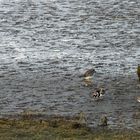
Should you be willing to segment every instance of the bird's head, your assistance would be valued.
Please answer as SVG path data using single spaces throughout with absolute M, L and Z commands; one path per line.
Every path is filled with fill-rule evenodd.
M 96 73 L 95 69 L 91 69 L 92 74 L 93 73 Z

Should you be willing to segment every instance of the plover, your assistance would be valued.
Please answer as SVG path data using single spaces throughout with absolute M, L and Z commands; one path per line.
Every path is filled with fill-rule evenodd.
M 137 96 L 137 101 L 140 102 L 140 95 L 138 98 Z
M 95 69 L 92 68 L 92 69 L 87 70 L 84 74 L 83 76 L 85 80 L 87 80 L 91 79 L 94 73 L 95 73 Z
M 100 119 L 100 126 L 107 126 L 108 124 L 108 120 L 106 116 L 102 116 Z
M 105 94 L 105 90 L 102 88 L 98 88 L 100 89 L 96 89 L 92 94 L 91 97 L 96 98 L 97 99 L 101 97 Z
M 140 64 L 139 63 L 137 69 L 137 73 L 139 80 L 140 83 Z

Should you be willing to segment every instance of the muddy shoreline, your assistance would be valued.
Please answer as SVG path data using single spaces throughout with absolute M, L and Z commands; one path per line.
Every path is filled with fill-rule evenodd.
M 25 114 L 24 113 L 24 118 L 20 119 L 0 119 L 0 139 L 4 139 L 8 140 L 12 138 L 13 139 L 15 140 L 20 139 L 36 139 L 40 140 L 47 139 L 49 140 L 54 139 L 62 140 L 63 139 L 86 140 L 98 138 L 98 139 L 117 140 L 125 139 L 126 140 L 132 140 L 130 139 L 136 140 L 140 137 L 140 133 L 135 131 L 126 129 L 124 130 L 113 130 L 106 127 L 94 128 L 90 128 L 83 124 L 79 123 L 79 121 L 75 118 L 69 118 L 59 117 L 53 118 L 46 120 L 38 120 L 32 119 L 32 118 L 29 114 L 25 116 Z

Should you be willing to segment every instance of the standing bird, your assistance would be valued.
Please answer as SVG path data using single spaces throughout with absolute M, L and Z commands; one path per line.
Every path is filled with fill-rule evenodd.
M 92 93 L 92 97 L 96 99 L 98 99 L 104 95 L 105 93 L 105 89 L 101 88 L 100 88 L 96 90 Z
M 96 72 L 95 69 L 90 69 L 86 71 L 83 76 L 85 80 L 87 80 L 91 79 L 94 73 Z
M 95 69 L 91 68 L 93 69 L 88 69 L 82 76 L 84 79 L 83 78 L 84 84 L 87 88 L 87 86 L 92 86 L 93 84 L 92 77 L 95 72 Z
M 137 96 L 137 101 L 140 102 L 140 95 L 138 98 Z
M 105 94 L 105 90 L 102 88 L 100 88 L 98 89 L 92 93 L 92 97 L 97 98 L 101 97 Z
M 100 126 L 107 126 L 108 124 L 108 120 L 106 116 L 102 116 L 100 119 Z
M 137 69 L 137 73 L 139 80 L 140 83 L 140 64 L 139 63 Z

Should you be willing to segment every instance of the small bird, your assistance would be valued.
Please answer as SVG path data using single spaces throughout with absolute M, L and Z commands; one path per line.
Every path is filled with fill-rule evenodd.
M 137 73 L 139 80 L 140 83 L 140 64 L 139 63 L 137 69 Z
M 92 97 L 97 99 L 101 97 L 105 94 L 105 90 L 102 88 L 98 88 L 100 89 L 96 89 L 92 94 Z
M 92 69 L 87 70 L 84 74 L 83 76 L 85 80 L 91 79 L 94 73 L 96 72 L 95 69 L 92 68 Z
M 137 97 L 137 101 L 140 102 L 140 97 Z
M 108 120 L 106 116 L 102 116 L 100 119 L 100 126 L 107 126 L 108 124 Z
M 80 112 L 79 116 L 79 120 L 78 120 L 80 124 L 86 124 L 87 118 L 86 120 L 86 116 L 84 112 Z

